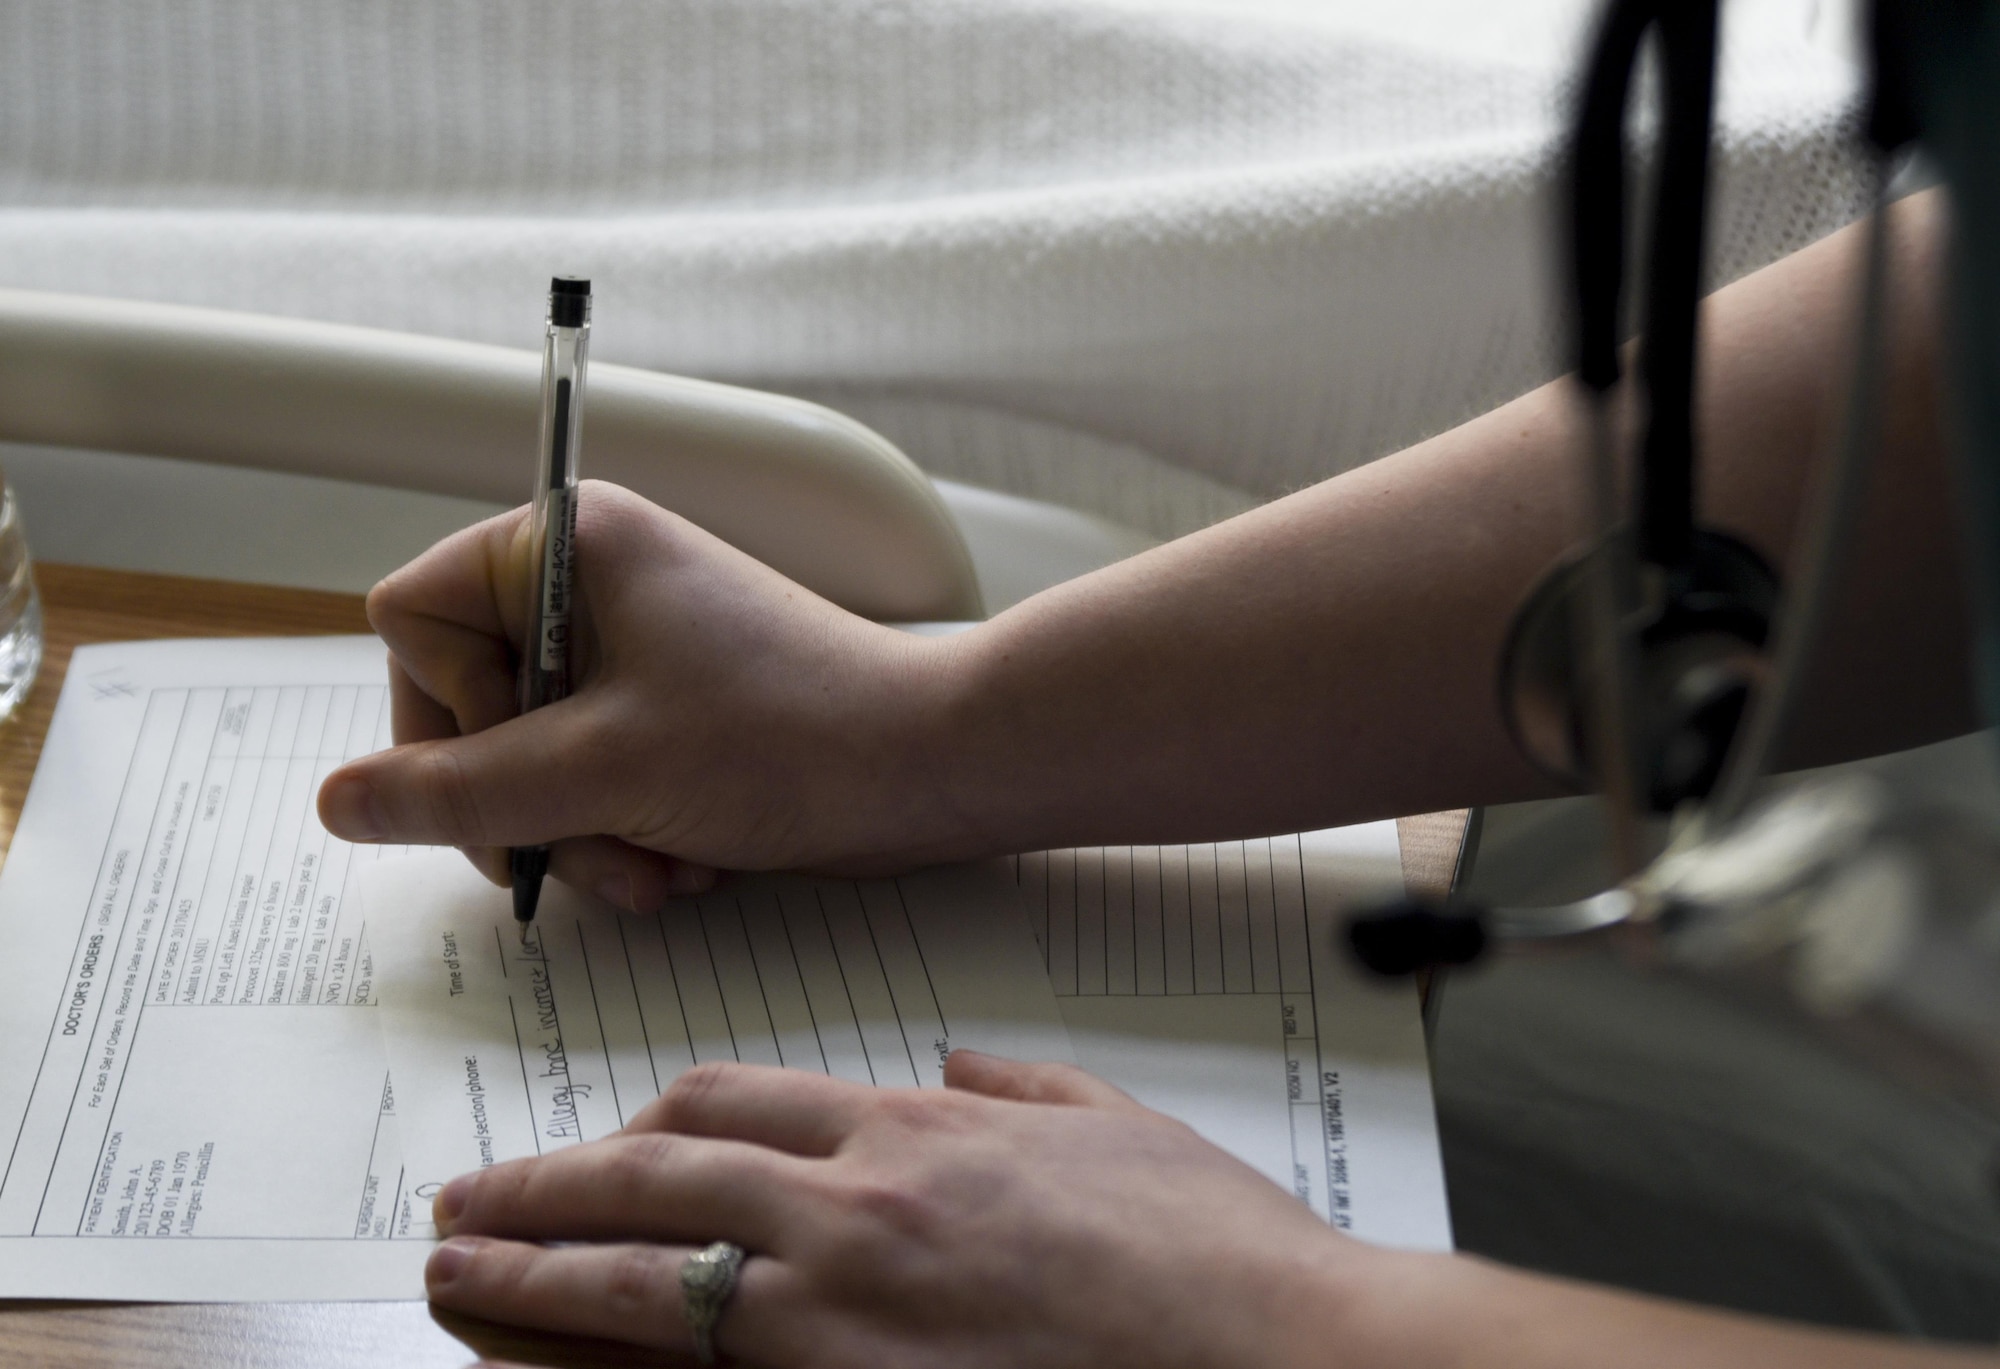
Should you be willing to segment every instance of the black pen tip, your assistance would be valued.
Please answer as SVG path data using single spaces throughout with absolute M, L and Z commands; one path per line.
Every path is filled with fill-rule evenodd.
M 548 848 L 544 846 L 512 848 L 509 862 L 515 919 L 520 923 L 525 939 L 527 926 L 535 916 L 549 862 Z
M 535 918 L 544 877 L 539 873 L 515 872 L 512 882 L 514 917 L 524 927 Z

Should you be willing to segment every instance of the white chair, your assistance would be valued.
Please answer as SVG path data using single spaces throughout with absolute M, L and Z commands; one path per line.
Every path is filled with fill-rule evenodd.
M 361 328 L 188 307 L 0 289 L 0 441 L 181 458 L 514 504 L 531 481 L 541 359 L 533 352 Z M 840 605 L 884 622 L 983 617 L 979 585 L 964 537 L 930 480 L 886 439 L 841 414 L 791 398 L 601 363 L 592 366 L 583 469 L 673 509 Z

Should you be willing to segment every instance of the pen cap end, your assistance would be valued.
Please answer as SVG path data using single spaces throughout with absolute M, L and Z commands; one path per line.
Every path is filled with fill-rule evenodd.
M 557 327 L 579 327 L 588 321 L 590 311 L 591 285 L 589 279 L 567 276 L 552 277 L 550 292 L 549 321 Z

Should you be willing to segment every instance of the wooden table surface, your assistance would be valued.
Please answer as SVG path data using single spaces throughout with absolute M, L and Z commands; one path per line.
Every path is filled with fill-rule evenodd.
M 489 1356 L 526 1363 L 588 1366 L 658 1364 L 661 1356 L 571 1340 L 524 1335 L 434 1313 L 422 1302 L 181 1305 L 84 1304 L 0 1300 L 0 1364 L 63 1366 L 104 1365 L 212 1365 L 331 1369 L 337 1366 L 458 1366 Z M 0 732 L 0 850 L 11 840 L 72 649 L 85 643 L 181 636 L 287 635 L 368 631 L 360 597 L 43 564 L 38 570 L 46 617 L 45 661 L 39 682 L 21 710 Z M 1464 813 L 1425 815 L 1400 821 L 1405 879 L 1411 890 L 1442 894 L 1451 879 L 1464 829 Z

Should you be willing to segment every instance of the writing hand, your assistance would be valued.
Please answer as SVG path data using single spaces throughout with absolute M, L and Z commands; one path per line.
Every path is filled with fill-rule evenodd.
M 505 883 L 505 846 L 552 843 L 552 873 L 615 904 L 643 911 L 708 883 L 709 868 L 869 868 L 869 857 L 935 829 L 940 811 L 921 791 L 925 721 L 938 711 L 931 684 L 950 644 L 911 637 L 846 613 L 681 519 L 613 485 L 585 482 L 578 518 L 579 676 L 569 699 L 517 718 L 515 665 L 528 599 L 525 509 L 499 516 L 448 539 L 378 585 L 368 598 L 369 619 L 389 646 L 394 748 L 343 766 L 321 787 L 320 816 L 332 833 L 350 840 L 460 845 L 494 881 Z

